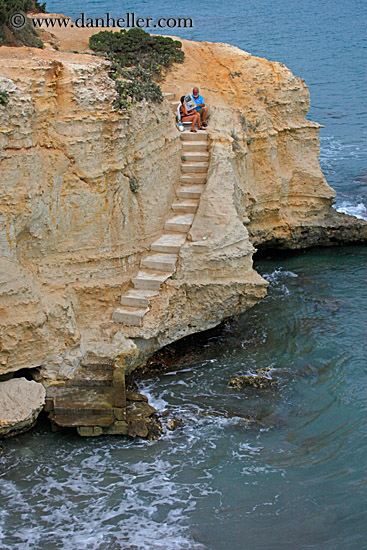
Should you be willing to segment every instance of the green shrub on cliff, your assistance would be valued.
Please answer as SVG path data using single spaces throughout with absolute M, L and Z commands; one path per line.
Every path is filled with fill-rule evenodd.
M 23 46 L 23 45 L 42 48 L 43 44 L 31 23 L 27 21 L 24 27 L 17 29 L 12 26 L 10 19 L 13 14 L 21 12 L 25 13 L 32 11 L 45 12 L 45 3 L 41 4 L 36 0 L 0 0 L 0 46 Z
M 104 31 L 92 36 L 89 41 L 89 45 L 92 50 L 103 53 L 122 67 L 127 67 L 138 66 L 150 71 L 155 78 L 161 78 L 163 69 L 168 68 L 175 62 L 182 63 L 184 59 L 184 53 L 182 50 L 182 43 L 167 37 L 156 35 L 152 35 L 138 28 L 133 28 L 128 31 L 121 30 L 120 32 Z
M 120 76 L 124 78 L 124 80 L 116 80 L 115 86 L 117 92 L 117 96 L 114 102 L 114 107 L 117 109 L 129 109 L 133 104 L 145 100 L 160 103 L 163 101 L 163 95 L 160 87 L 156 83 L 152 81 L 150 73 L 140 68 L 134 68 L 129 70 L 122 70 Z
M 90 48 L 105 55 L 112 62 L 109 74 L 115 81 L 117 96 L 114 105 L 116 109 L 129 109 L 134 103 L 144 100 L 161 103 L 163 99 L 163 95 L 160 87 L 152 79 L 161 80 L 164 71 L 170 67 L 174 62 L 182 63 L 184 59 L 181 42 L 157 35 L 152 35 L 138 28 L 134 28 L 127 31 L 121 30 L 120 32 L 104 31 L 92 36 L 89 41 Z

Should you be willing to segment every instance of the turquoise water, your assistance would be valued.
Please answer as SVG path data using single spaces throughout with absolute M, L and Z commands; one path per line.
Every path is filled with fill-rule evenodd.
M 5 451 L 1 461 L 1 548 L 89 550 L 116 549 L 208 549 L 212 550 L 315 549 L 342 550 L 367 548 L 366 508 L 367 504 L 367 371 L 366 366 L 367 330 L 366 326 L 367 295 L 365 291 L 367 247 L 310 251 L 286 258 L 260 260 L 256 266 L 270 281 L 269 295 L 264 301 L 242 316 L 209 333 L 188 340 L 177 352 L 177 365 L 170 371 L 140 385 L 160 411 L 183 418 L 185 426 L 155 442 L 130 442 L 117 438 L 85 440 L 69 434 L 51 434 L 46 426 L 5 443 Z M 278 389 L 236 391 L 226 386 L 229 378 L 263 366 L 273 367 L 272 375 L 278 379 Z
M 367 247 L 308 250 L 294 255 L 257 259 L 254 266 L 270 281 L 269 296 L 245 314 L 208 333 L 191 338 L 177 348 L 177 363 L 172 370 L 139 385 L 159 411 L 182 417 L 185 426 L 155 442 L 127 441 L 122 438 L 82 439 L 69 433 L 52 434 L 45 423 L 32 432 L 3 443 L 4 452 L 0 459 L 0 547 L 5 550 L 267 550 L 367 550 L 367 367 L 366 363 L 367 331 Z M 339 192 L 338 207 L 366 216 L 367 195 L 366 188 L 366 7 L 365 2 L 263 2 L 251 1 L 246 3 L 232 2 L 229 15 L 223 14 L 223 2 L 199 3 L 203 11 L 189 37 L 231 42 L 255 54 L 282 61 L 310 84 L 312 103 L 310 117 L 326 125 L 321 132 L 321 163 L 328 180 Z M 277 389 L 238 391 L 227 386 L 228 379 L 266 365 L 278 380 Z M 147 16 L 188 16 L 191 10 L 176 2 L 153 3 L 148 1 L 122 5 L 122 12 L 131 11 Z M 77 15 L 81 10 L 91 16 L 120 11 L 117 2 L 48 2 L 48 9 Z

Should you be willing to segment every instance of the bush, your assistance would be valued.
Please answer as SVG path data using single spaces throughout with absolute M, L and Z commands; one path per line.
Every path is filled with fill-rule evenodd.
M 183 63 L 185 53 L 181 50 L 183 44 L 168 37 L 164 37 L 157 35 L 152 35 L 138 28 L 133 28 L 128 31 L 121 30 L 121 32 L 103 31 L 90 37 L 89 44 L 90 48 L 95 51 L 103 53 L 121 67 L 127 67 L 138 66 L 148 70 L 152 73 L 155 78 L 161 78 L 163 68 L 168 68 L 175 62 Z
M 4 91 L 0 91 L 0 105 L 6 105 L 9 101 L 9 96 L 8 92 Z
M 117 81 L 116 83 L 117 97 L 114 102 L 115 109 L 128 109 L 135 103 L 145 100 L 161 103 L 163 100 L 163 95 L 160 87 L 155 83 L 153 81 L 145 83 L 137 80 L 131 81 Z
M 161 103 L 163 99 L 163 95 L 160 87 L 152 79 L 162 79 L 163 70 L 167 69 L 175 62 L 183 63 L 184 53 L 181 49 L 182 43 L 163 36 L 152 35 L 138 28 L 133 28 L 128 31 L 121 30 L 121 32 L 103 31 L 90 37 L 89 44 L 90 48 L 105 55 L 111 62 L 110 77 L 115 80 L 115 85 L 118 96 L 114 102 L 115 109 L 129 109 L 134 103 L 145 100 Z
M 19 12 L 28 13 L 26 12 L 32 11 L 45 12 L 46 3 L 41 4 L 36 0 L 1 0 L 0 7 L 0 46 L 23 46 L 23 45 L 42 48 L 43 44 L 29 20 L 22 29 L 14 29 L 11 25 L 9 20 L 12 14 Z

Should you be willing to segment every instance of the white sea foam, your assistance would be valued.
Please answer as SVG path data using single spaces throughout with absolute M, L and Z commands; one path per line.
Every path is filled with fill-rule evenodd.
M 153 407 L 159 412 L 163 412 L 166 408 L 169 403 L 163 399 L 161 395 L 156 395 L 153 393 L 152 384 L 148 383 L 141 382 L 139 385 L 139 392 L 145 395 L 148 399 L 149 404 Z
M 298 276 L 297 274 L 293 272 L 288 270 L 284 270 L 281 268 L 277 269 L 276 269 L 271 273 L 266 273 L 262 275 L 265 279 L 271 283 L 276 283 L 282 280 L 289 278 L 297 278 Z
M 0 514 L 1 550 L 36 550 L 56 548 L 63 550 L 97 550 L 133 548 L 137 550 L 205 550 L 204 546 L 195 542 L 184 519 L 195 509 L 198 499 L 190 499 L 193 490 L 202 495 L 212 491 L 205 483 L 195 483 L 189 486 L 175 481 L 174 477 L 175 465 L 163 459 L 126 464 L 110 457 L 106 459 L 91 447 L 90 456 L 85 458 L 78 464 L 76 452 L 65 458 L 62 475 L 42 477 L 41 471 L 37 492 L 22 494 L 13 482 L 5 481 L 0 488 L 1 499 L 8 502 L 8 514 Z M 13 514 L 13 531 L 9 531 L 7 523 Z M 97 454 L 98 461 L 93 460 Z
M 365 205 L 361 202 L 354 204 L 348 201 L 344 201 L 335 206 L 336 211 L 342 213 L 346 214 L 351 215 L 359 219 L 367 220 L 367 209 Z

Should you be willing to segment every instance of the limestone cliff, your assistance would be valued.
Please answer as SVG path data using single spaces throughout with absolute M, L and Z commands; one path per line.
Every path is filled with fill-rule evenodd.
M 181 157 L 180 140 L 171 106 L 167 100 L 161 105 L 141 104 L 125 115 L 112 110 L 114 87 L 107 74 L 109 63 L 87 52 L 88 33 L 77 32 L 79 54 L 71 53 L 70 30 L 59 30 L 59 52 L 48 46 L 45 50 L 0 48 L 0 88 L 8 90 L 11 102 L 0 108 L 0 157 L 1 163 L 0 198 L 0 375 L 23 368 L 40 367 L 43 381 L 69 379 L 87 354 L 112 357 L 131 370 L 159 347 L 187 334 L 213 327 L 226 317 L 247 310 L 266 294 L 266 282 L 251 268 L 254 246 L 298 247 L 347 240 L 366 241 L 366 224 L 336 213 L 331 207 L 335 193 L 327 184 L 318 163 L 319 145 L 318 124 L 305 119 L 310 104 L 307 86 L 281 64 L 258 58 L 226 44 L 184 42 L 186 62 L 173 68 L 163 84 L 164 91 L 180 95 L 198 84 L 209 106 L 210 162 L 208 180 L 186 244 L 182 247 L 176 277 L 167 281 L 141 327 L 125 327 L 112 322 L 112 312 L 138 269 L 140 257 L 161 233 L 178 183 Z M 137 193 L 129 188 L 133 177 L 139 182 Z

